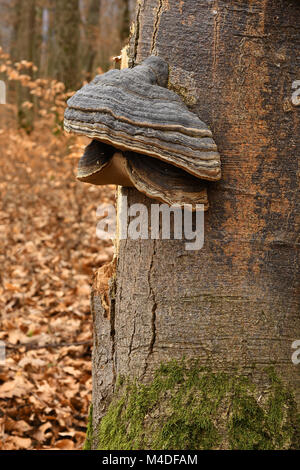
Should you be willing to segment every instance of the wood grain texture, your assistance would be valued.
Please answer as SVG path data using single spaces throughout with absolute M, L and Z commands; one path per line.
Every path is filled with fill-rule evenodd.
M 299 108 L 291 105 L 291 88 L 294 80 L 299 79 L 300 62 L 300 5 L 298 1 L 268 0 L 211 1 L 139 0 L 137 11 L 137 23 L 131 43 L 131 61 L 135 63 L 155 52 L 170 64 L 169 86 L 181 94 L 192 111 L 201 117 L 211 128 L 222 159 L 222 180 L 209 186 L 210 209 L 205 216 L 205 245 L 200 251 L 186 251 L 184 240 L 119 240 L 114 311 L 114 352 L 111 362 L 114 366 L 114 376 L 122 374 L 148 381 L 160 362 L 184 356 L 199 358 L 201 364 L 228 371 L 236 369 L 251 376 L 264 389 L 263 368 L 272 365 L 292 389 L 299 403 L 299 367 L 291 363 L 292 342 L 300 337 L 299 240 Z M 95 427 L 110 398 L 102 398 L 99 385 L 93 399 L 97 413 L 94 421 Z M 143 202 L 150 208 L 151 201 L 133 189 L 123 189 L 129 204 Z M 107 328 L 107 321 L 101 315 L 101 309 L 95 308 L 97 318 L 96 333 Z M 96 366 L 98 377 L 106 352 L 95 348 Z

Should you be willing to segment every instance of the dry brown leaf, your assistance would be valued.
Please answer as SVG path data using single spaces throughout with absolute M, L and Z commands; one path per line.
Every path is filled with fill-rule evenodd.
M 5 421 L 5 428 L 6 432 L 12 431 L 13 433 L 18 432 L 16 433 L 22 434 L 26 433 L 32 429 L 32 425 L 31 427 L 26 421 L 22 420 L 16 421 L 7 417 Z
M 67 436 L 74 437 L 76 435 L 76 431 L 70 431 L 66 432 L 60 432 L 59 435 L 63 437 Z
M 43 442 L 50 436 L 52 435 L 50 434 L 52 433 L 46 432 L 52 428 L 52 424 L 50 422 L 46 422 L 38 428 L 38 429 L 33 435 L 33 437 L 37 440 L 41 442 Z
M 15 379 L 8 382 L 6 382 L 0 386 L 0 400 L 1 398 L 5 398 L 20 397 L 29 394 L 33 387 L 33 385 L 22 376 L 17 376 Z
M 64 372 L 65 372 L 75 377 L 79 377 L 82 373 L 82 371 L 73 367 L 69 366 L 65 367 L 64 368 Z
M 56 446 L 58 449 L 67 450 L 73 450 L 74 448 L 74 442 L 69 439 L 63 439 L 56 442 Z
M 29 438 L 23 438 L 18 436 L 14 436 L 14 437 L 12 440 L 13 444 L 19 449 L 28 449 L 30 448 L 32 444 L 32 440 Z

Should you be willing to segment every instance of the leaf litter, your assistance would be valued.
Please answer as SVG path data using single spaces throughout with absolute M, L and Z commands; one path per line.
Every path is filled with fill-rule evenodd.
M 110 241 L 102 241 L 96 238 L 96 207 L 104 202 L 114 203 L 115 193 L 114 186 L 94 187 L 77 182 L 74 177 L 76 164 L 87 141 L 83 138 L 66 136 L 62 133 L 54 135 L 47 119 L 42 117 L 36 123 L 33 133 L 29 135 L 16 127 L 16 111 L 12 105 L 1 106 L 0 129 L 0 340 L 6 347 L 6 360 L 0 363 L 0 450 L 25 449 L 82 449 L 85 437 L 92 387 L 91 372 L 92 326 L 89 299 L 93 271 L 112 259 L 113 249 Z

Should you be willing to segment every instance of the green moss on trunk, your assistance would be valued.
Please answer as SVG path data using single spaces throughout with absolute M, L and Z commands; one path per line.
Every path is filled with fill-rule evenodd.
M 266 371 L 269 385 L 261 392 L 247 377 L 219 372 L 212 372 L 199 367 L 196 362 L 190 365 L 173 361 L 160 367 L 151 384 L 143 384 L 123 378 L 120 379 L 114 398 L 99 426 L 98 450 L 170 449 L 285 449 L 298 448 L 299 440 L 296 435 L 296 408 L 293 398 L 273 371 Z M 87 441 L 92 441 L 90 436 Z
M 92 403 L 89 410 L 89 414 L 87 428 L 85 443 L 84 442 L 83 450 L 90 450 L 92 449 L 93 431 L 92 419 L 93 415 L 93 406 Z

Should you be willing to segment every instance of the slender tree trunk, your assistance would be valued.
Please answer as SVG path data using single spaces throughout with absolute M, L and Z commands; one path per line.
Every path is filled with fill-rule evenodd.
M 16 0 L 14 8 L 14 23 L 13 42 L 11 52 L 12 57 L 14 61 L 18 61 L 25 60 L 33 62 L 39 57 L 39 41 L 36 32 L 37 16 L 36 0 L 29 0 L 25 2 L 21 0 Z M 33 129 L 34 113 L 34 109 L 23 108 L 22 104 L 26 101 L 33 102 L 34 100 L 28 89 L 26 89 L 20 85 L 17 85 L 16 89 L 17 93 L 18 117 L 18 122 L 20 126 L 29 132 Z M 32 75 L 31 71 L 27 71 L 28 74 Z
M 78 64 L 79 62 L 80 27 L 80 19 L 79 0 L 69 0 L 67 1 L 55 0 L 54 7 L 54 26 L 55 30 L 54 41 L 54 46 L 53 50 L 54 54 L 54 60 L 53 71 L 56 79 L 63 82 L 68 90 L 75 90 L 79 85 L 81 81 L 80 73 Z
M 137 0 L 128 0 L 128 4 L 129 12 L 130 22 L 135 20 L 135 15 Z
M 121 49 L 124 45 L 124 41 L 129 38 L 129 7 L 132 7 L 132 0 L 129 6 L 128 0 L 102 0 L 100 10 L 100 25 L 98 49 L 97 61 L 101 68 L 105 71 L 113 65 L 112 57 L 119 55 Z
M 185 251 L 185 240 L 119 240 L 114 265 L 96 273 L 92 297 L 94 321 L 93 386 L 93 422 L 95 447 L 101 423 L 116 390 L 117 377 L 137 378 L 139 382 L 150 383 L 161 362 L 184 358 L 197 358 L 200 366 L 209 366 L 213 371 L 246 374 L 264 397 L 269 384 L 264 368 L 271 366 L 293 392 L 299 405 L 299 366 L 292 362 L 292 343 L 300 337 L 299 322 L 300 303 L 299 292 L 299 221 L 298 162 L 300 147 L 299 132 L 300 108 L 292 104 L 293 82 L 299 79 L 300 38 L 299 34 L 300 6 L 298 1 L 268 0 L 211 1 L 201 0 L 139 0 L 137 8 L 135 34 L 131 41 L 131 64 L 137 64 L 151 54 L 162 56 L 170 65 L 169 87 L 179 93 L 191 110 L 210 126 L 221 155 L 222 165 L 222 181 L 208 184 L 210 207 L 205 216 L 205 244 L 200 251 Z M 151 201 L 133 189 L 122 189 L 130 205 L 141 201 L 150 209 Z M 224 439 L 223 447 L 231 447 Z
M 128 41 L 129 32 L 130 28 L 130 4 L 129 0 L 119 0 L 120 16 L 120 39 L 123 47 L 124 45 L 124 41 Z
M 99 31 L 100 9 L 101 0 L 91 0 L 88 11 L 85 28 L 85 55 L 82 59 L 81 57 L 83 68 L 86 72 L 86 79 L 91 80 L 95 71 L 96 65 L 96 59 L 98 52 L 98 40 L 100 32 Z

